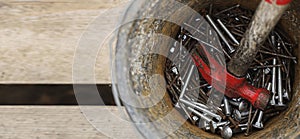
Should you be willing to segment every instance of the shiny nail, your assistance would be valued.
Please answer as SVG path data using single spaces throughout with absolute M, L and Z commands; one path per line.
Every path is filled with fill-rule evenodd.
M 253 128 L 254 127 L 258 129 L 262 129 L 264 126 L 262 122 L 263 115 L 263 111 L 260 111 L 259 114 L 258 118 L 255 124 L 253 124 Z
M 219 121 L 223 120 L 222 119 L 222 117 L 212 112 L 207 109 L 200 107 L 186 100 L 182 99 L 179 100 L 179 101 L 184 104 L 188 106 L 189 107 L 194 108 L 198 110 L 203 112 L 204 113 L 205 113 L 210 116 L 215 118 Z
M 208 122 L 204 120 L 200 120 L 198 124 L 198 128 L 199 127 L 207 131 L 211 129 L 210 128 Z
M 208 122 L 211 122 L 212 120 L 206 116 L 197 111 L 190 107 L 187 108 L 187 109 L 192 112 L 196 115 L 200 117 L 202 117 L 200 118 Z
M 229 51 L 229 53 L 233 53 L 235 50 L 228 42 L 221 31 L 220 30 L 216 25 L 209 15 L 206 15 L 206 17 L 210 23 L 216 31 L 222 40 L 223 40 Z
M 276 104 L 275 100 L 276 88 L 276 67 L 273 67 L 272 74 L 272 94 L 273 92 L 272 100 L 270 102 L 271 105 L 275 105 Z M 273 60 L 273 65 L 276 65 L 277 61 L 275 57 Z
M 237 8 L 241 6 L 238 4 L 236 5 L 235 5 L 226 9 L 223 10 L 215 14 L 216 15 L 218 15 L 231 10 Z
M 244 111 L 248 108 L 249 104 L 248 105 L 247 101 L 243 100 L 239 102 L 235 102 L 235 101 L 228 100 L 228 101 L 230 104 L 235 106 L 238 107 L 239 112 L 240 111 Z
M 278 95 L 279 99 L 278 100 L 278 104 L 276 105 L 281 106 L 285 105 L 283 103 L 283 94 L 282 90 L 283 92 L 282 87 L 282 79 L 281 70 L 282 69 L 278 68 Z
M 224 126 L 226 127 L 220 127 L 221 131 L 221 136 L 225 139 L 230 139 L 232 137 L 233 133 L 232 129 L 228 126 Z
M 258 52 L 271 55 L 285 58 L 294 60 L 298 59 L 296 57 L 288 56 L 280 54 L 269 52 L 261 50 Z
M 184 95 L 188 84 L 192 75 L 194 69 L 194 65 L 192 65 L 192 66 L 189 73 L 183 88 L 180 95 L 179 99 L 183 98 Z
M 238 127 L 239 123 L 233 119 L 233 118 L 229 116 L 228 118 L 230 122 L 235 126 L 233 127 Z
M 225 96 L 223 99 L 224 103 L 225 113 L 226 116 L 230 116 L 231 114 L 231 108 L 229 104 L 228 100 Z
M 231 122 L 228 121 L 224 121 L 226 122 L 214 123 L 216 122 L 211 122 L 209 123 L 210 129 L 211 132 L 214 133 L 215 133 L 216 129 L 221 126 L 227 125 Z
M 250 132 L 251 124 L 251 118 L 252 110 L 253 108 L 251 104 L 249 112 L 248 120 L 247 125 L 248 123 L 247 128 L 246 132 L 245 135 L 246 136 L 248 136 Z
M 227 34 L 232 40 L 235 44 L 239 45 L 240 44 L 237 40 L 228 29 L 222 22 L 220 19 L 217 19 L 217 21 Z

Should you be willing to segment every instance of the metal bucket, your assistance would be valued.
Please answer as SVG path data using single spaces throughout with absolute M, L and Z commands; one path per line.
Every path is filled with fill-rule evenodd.
M 191 124 L 178 112 L 173 107 L 170 97 L 166 91 L 164 80 L 160 78 L 152 79 L 153 75 L 159 75 L 164 76 L 164 65 L 166 61 L 166 57 L 162 56 L 171 47 L 159 47 L 156 51 L 161 55 L 153 54 L 148 54 L 152 47 L 145 47 L 152 42 L 151 35 L 155 33 L 162 34 L 171 38 L 175 36 L 179 29 L 177 23 L 171 22 L 165 22 L 161 19 L 175 20 L 180 24 L 194 16 L 188 9 L 190 8 L 198 12 L 207 7 L 213 2 L 214 6 L 221 9 L 224 9 L 233 5 L 238 4 L 245 8 L 255 10 L 261 0 L 231 0 L 227 1 L 221 0 L 178 0 L 174 2 L 170 2 L 170 0 L 140 0 L 142 1 L 132 3 L 122 22 L 123 24 L 118 33 L 118 39 L 115 51 L 113 51 L 114 56 L 113 69 L 113 76 L 115 91 L 124 105 L 130 117 L 142 135 L 147 138 L 160 138 L 164 137 L 177 138 L 218 138 L 218 135 L 206 132 L 199 128 Z M 276 117 L 266 124 L 263 130 L 255 132 L 248 137 L 251 138 L 299 138 L 300 134 L 300 85 L 300 68 L 297 64 L 295 68 L 295 74 L 292 99 L 288 109 Z M 295 44 L 300 45 L 300 8 L 298 8 L 300 0 L 295 0 L 280 21 L 279 25 L 282 30 L 286 32 Z M 171 46 L 172 39 L 168 41 L 163 41 L 158 44 L 162 46 Z M 298 46 L 295 49 L 295 55 L 300 59 Z M 237 135 L 233 138 L 243 138 L 245 135 Z M 186 8 L 181 5 L 186 5 Z

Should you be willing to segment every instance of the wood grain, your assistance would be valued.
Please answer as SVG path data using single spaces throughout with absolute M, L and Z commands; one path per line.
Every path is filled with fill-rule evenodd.
M 118 16 L 104 13 L 114 7 L 124 7 L 128 0 L 117 0 L 35 0 L 31 1 L 25 0 L 0 0 L 0 74 L 0 83 L 72 83 L 72 67 L 75 51 L 80 38 L 88 26 L 95 18 L 104 14 L 109 17 L 105 24 L 100 26 L 105 30 L 113 30 L 115 23 L 118 19 Z M 96 65 L 97 83 L 110 83 L 109 53 L 108 45 L 104 47 L 99 54 L 98 60 Z M 81 83 L 92 83 L 88 80 L 82 79 Z M 106 37 L 107 33 L 102 35 L 97 37 Z
M 5 139 L 11 138 L 16 139 L 58 139 L 105 139 L 109 137 L 98 131 L 91 125 L 83 115 L 80 110 L 78 106 L 0 106 L 0 116 L 1 120 L 0 125 L 0 138 Z M 118 112 L 117 107 L 98 107 L 97 109 L 103 114 L 98 116 L 102 118 L 100 122 L 103 127 L 110 127 L 110 130 L 115 132 L 114 138 L 133 138 L 131 139 L 140 138 L 138 134 L 132 126 L 125 123 L 118 123 L 114 122 L 113 117 L 109 117 L 105 116 L 108 111 L 115 114 Z M 118 130 L 122 128 L 125 130 Z

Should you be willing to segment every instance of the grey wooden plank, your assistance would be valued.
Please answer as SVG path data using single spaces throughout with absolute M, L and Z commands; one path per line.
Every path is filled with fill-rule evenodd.
M 0 59 L 0 83 L 72 83 L 72 66 L 76 47 L 81 36 L 92 21 L 97 17 L 114 7 L 124 7 L 128 0 L 43 0 L 0 0 Z M 110 83 L 109 54 L 108 46 L 104 47 L 99 54 L 95 72 L 97 76 L 97 83 Z M 113 30 L 118 15 L 106 14 L 107 19 L 101 27 L 105 30 Z M 92 83 L 87 79 L 83 79 L 80 83 Z M 103 33 L 103 36 L 94 36 L 97 37 L 104 37 L 108 34 Z M 85 68 L 83 63 L 82 68 Z
M 80 110 L 78 106 L 0 106 L 0 138 L 6 139 L 10 138 L 15 139 L 32 139 L 36 138 L 47 139 L 88 139 L 111 138 L 103 133 L 97 131 L 87 120 L 83 115 Z M 110 130 L 114 132 L 113 138 L 141 138 L 130 124 L 124 123 L 114 122 L 113 117 L 107 117 L 108 112 L 118 115 L 117 107 L 101 107 L 92 107 L 98 109 L 102 114 L 98 115 L 102 119 L 97 123 L 104 127 L 110 127 L 109 131 Z

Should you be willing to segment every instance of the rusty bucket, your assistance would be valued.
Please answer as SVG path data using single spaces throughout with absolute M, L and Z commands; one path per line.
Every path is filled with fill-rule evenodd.
M 197 12 L 201 12 L 202 9 L 209 7 L 212 3 L 215 8 L 224 9 L 234 5 L 238 4 L 247 9 L 255 10 L 261 0 L 230 0 L 226 1 L 222 0 L 177 0 L 172 3 L 168 0 L 142 0 L 137 2 L 133 2 L 124 17 L 121 28 L 118 33 L 118 39 L 116 45 L 113 76 L 115 90 L 126 109 L 130 118 L 144 137 L 149 138 L 161 138 L 165 137 L 176 138 L 219 138 L 219 135 L 206 132 L 190 123 L 180 113 L 176 111 L 166 90 L 165 80 L 159 77 L 164 77 L 164 69 L 167 58 L 163 56 L 165 51 L 169 51 L 172 39 L 166 39 L 166 41 L 162 41 L 156 45 L 168 47 L 159 47 L 155 50 L 157 54 L 150 54 L 152 47 L 146 47 L 154 40 L 150 38 L 155 34 L 161 34 L 170 38 L 176 36 L 179 29 L 178 25 L 190 19 L 196 13 L 190 13 L 188 9 L 192 9 Z M 298 64 L 293 68 L 295 75 L 293 82 L 293 94 L 292 99 L 287 110 L 286 110 L 276 117 L 267 122 L 264 129 L 259 131 L 253 132 L 248 138 L 300 138 L 300 132 L 300 66 Z M 300 7 L 299 9 L 300 0 L 294 0 L 280 21 L 278 25 L 291 39 L 297 46 L 294 51 L 299 61 L 300 55 L 299 49 L 300 41 Z M 247 138 L 242 134 L 237 134 L 232 138 Z M 152 80 L 153 75 L 161 76 Z M 163 22 L 166 20 L 174 20 L 174 22 Z M 156 88 L 154 92 L 152 88 Z

